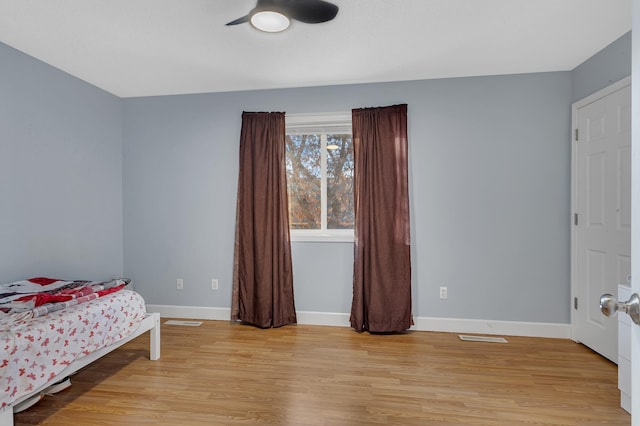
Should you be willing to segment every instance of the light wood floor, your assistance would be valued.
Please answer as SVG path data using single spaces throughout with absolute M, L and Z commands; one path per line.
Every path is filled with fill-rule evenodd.
M 79 425 L 224 425 L 231 424 L 323 425 L 630 425 L 630 416 L 619 407 L 616 366 L 582 346 L 567 340 L 511 337 L 508 344 L 461 342 L 456 334 L 422 332 L 388 335 L 359 334 L 348 328 L 308 326 L 292 326 L 264 330 L 223 321 L 206 321 L 199 327 L 162 325 L 162 355 L 159 361 L 148 361 L 148 335 L 142 336 L 76 374 L 70 388 L 15 416 L 16 424 Z

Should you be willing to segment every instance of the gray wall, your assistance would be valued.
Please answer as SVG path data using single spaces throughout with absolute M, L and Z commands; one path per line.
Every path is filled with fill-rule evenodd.
M 239 137 L 242 111 L 276 110 L 291 113 L 345 111 L 355 107 L 386 105 L 405 102 L 409 105 L 410 180 L 413 266 L 414 310 L 415 316 L 569 323 L 569 277 L 570 155 L 568 137 L 570 132 L 571 72 L 436 80 L 375 84 L 131 99 L 124 100 L 123 129 L 125 270 L 150 304 L 227 307 L 230 303 Z M 295 297 L 298 311 L 350 312 L 353 253 L 352 243 L 293 243 Z M 442 302 L 438 297 L 438 286 L 449 286 L 449 298 Z M 210 278 L 220 279 L 220 291 L 210 291 Z M 185 279 L 184 291 L 175 291 L 175 278 Z
M 36 276 L 51 276 L 61 278 L 101 279 L 122 275 L 122 198 L 121 101 L 117 98 L 0 43 L 0 281 L 5 282 Z
M 577 101 L 613 83 L 631 75 L 631 32 L 628 32 L 602 50 L 574 69 L 572 73 L 573 87 L 573 102 Z
M 562 323 L 569 323 L 570 105 L 574 101 L 630 74 L 630 42 L 627 34 L 571 72 L 467 78 L 312 88 L 144 98 L 120 100 L 0 43 L 0 278 L 5 281 L 37 275 L 98 279 L 123 274 L 131 276 L 149 304 L 229 307 L 233 250 L 238 148 L 241 111 L 278 110 L 293 113 L 343 111 L 356 107 L 386 105 L 403 102 L 409 103 L 410 172 L 414 305 L 415 316 Z M 351 299 L 352 245 L 343 243 L 293 243 L 296 301 L 299 311 L 349 312 Z M 449 286 L 449 300 L 438 300 L 438 286 Z M 220 279 L 220 291 L 210 291 L 210 278 Z M 185 290 L 175 291 L 175 278 L 185 279 Z

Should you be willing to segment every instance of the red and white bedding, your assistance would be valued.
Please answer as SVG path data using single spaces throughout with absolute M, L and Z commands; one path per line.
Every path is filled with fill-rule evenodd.
M 55 383 L 55 378 L 75 360 L 125 338 L 134 332 L 146 315 L 145 302 L 139 294 L 124 288 L 129 280 L 115 280 L 106 282 L 70 281 L 35 279 L 0 286 L 0 409 L 7 407 L 20 398 L 31 393 L 49 383 Z

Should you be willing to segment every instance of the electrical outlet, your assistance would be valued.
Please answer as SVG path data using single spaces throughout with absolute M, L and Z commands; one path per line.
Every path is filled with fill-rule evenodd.
M 183 289 L 183 285 L 184 285 L 183 279 L 177 279 L 177 283 L 176 286 L 177 290 L 181 290 Z
M 211 289 L 214 290 L 218 290 L 218 279 L 212 279 L 211 282 Z
M 440 287 L 440 299 L 447 299 L 448 294 L 448 288 L 446 287 Z

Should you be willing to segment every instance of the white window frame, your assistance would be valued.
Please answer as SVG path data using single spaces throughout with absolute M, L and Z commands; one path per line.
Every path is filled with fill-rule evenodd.
M 354 229 L 326 229 L 327 225 L 327 208 L 326 175 L 327 159 L 326 146 L 327 140 L 326 135 L 322 135 L 321 144 L 321 165 L 322 169 L 321 200 L 321 229 L 317 230 L 303 229 L 290 229 L 290 239 L 294 242 L 354 242 Z M 317 130 L 325 127 L 329 130 L 335 127 L 347 127 L 351 130 L 352 116 L 350 111 L 346 112 L 322 113 L 286 114 L 285 119 L 287 135 L 291 131 L 295 131 L 299 132 L 307 128 L 314 132 L 319 132 Z

